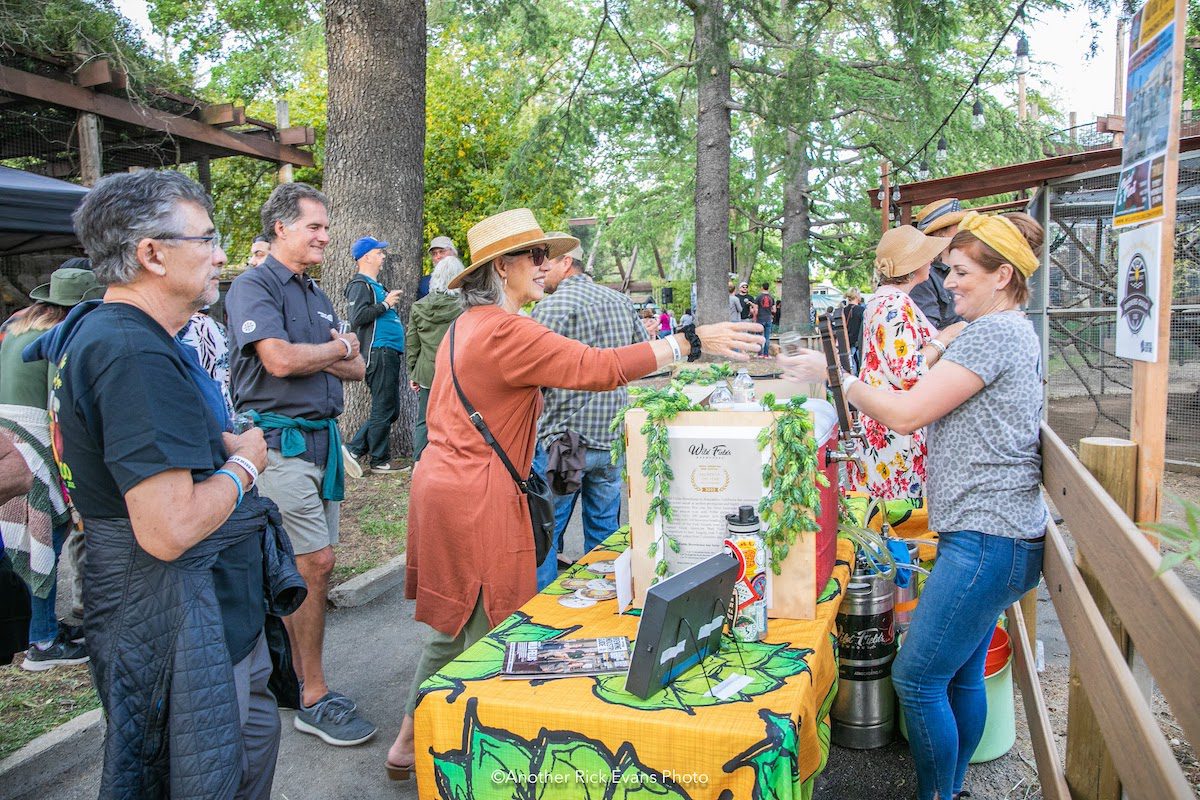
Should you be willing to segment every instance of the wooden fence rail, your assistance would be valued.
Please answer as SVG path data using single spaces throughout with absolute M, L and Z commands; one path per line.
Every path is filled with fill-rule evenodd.
M 1042 428 L 1043 485 L 1072 533 L 1077 548 L 1087 560 L 1190 742 L 1200 748 L 1200 602 L 1173 573 L 1154 576 L 1162 557 L 1063 442 L 1044 424 Z M 1052 524 L 1047 533 L 1043 574 L 1079 674 L 1127 796 L 1134 798 L 1195 798 L 1194 792 L 1179 766 L 1102 615 L 1077 568 L 1057 527 Z M 1018 606 L 1008 611 L 1014 643 L 1016 676 L 1023 697 L 1044 797 L 1066 800 L 1070 795 L 1057 752 Z

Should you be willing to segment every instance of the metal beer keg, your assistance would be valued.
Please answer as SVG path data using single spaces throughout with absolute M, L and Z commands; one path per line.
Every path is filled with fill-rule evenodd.
M 910 625 L 917 603 L 917 573 L 912 570 L 904 570 L 908 577 L 908 582 L 906 587 L 896 586 L 894 594 L 894 626 L 896 636 L 901 637 Z M 919 564 L 919 552 L 917 543 L 909 542 L 907 546 L 910 564 Z
M 839 650 L 839 688 L 831 711 L 833 744 L 853 749 L 873 749 L 889 744 L 893 735 L 896 700 L 891 678 L 891 668 L 896 652 L 893 615 L 894 601 L 894 585 L 892 581 L 872 574 L 860 563 L 847 587 L 837 619 Z

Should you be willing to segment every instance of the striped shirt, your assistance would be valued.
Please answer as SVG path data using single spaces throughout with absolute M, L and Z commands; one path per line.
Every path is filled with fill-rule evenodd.
M 538 303 L 533 310 L 533 318 L 555 332 L 593 347 L 613 348 L 650 340 L 629 297 L 610 289 L 596 284 L 587 275 L 571 275 L 562 281 L 554 292 Z M 544 392 L 544 409 L 539 421 L 538 437 L 544 447 L 553 438 L 569 430 L 575 431 L 589 448 L 608 449 L 616 435 L 607 430 L 612 419 L 628 401 L 628 391 L 623 387 L 610 392 L 593 392 L 547 388 Z

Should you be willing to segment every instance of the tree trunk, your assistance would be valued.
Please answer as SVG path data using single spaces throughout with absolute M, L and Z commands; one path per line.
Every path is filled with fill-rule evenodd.
M 730 260 L 729 218 L 730 202 L 729 176 L 730 172 L 730 62 L 724 4 L 724 0 L 707 0 L 697 4 L 694 16 L 698 110 L 696 138 L 697 144 L 695 187 L 695 238 L 698 323 L 712 323 L 727 319 Z
M 390 243 L 380 281 L 390 288 L 402 288 L 405 293 L 398 308 L 402 320 L 407 320 L 422 268 L 425 119 L 426 13 L 424 0 L 330 0 L 326 7 L 328 66 L 328 119 L 324 187 L 331 200 L 331 238 L 322 272 L 323 287 L 341 313 L 345 311 L 344 288 L 357 269 L 350 255 L 351 242 L 367 234 Z M 415 394 L 408 389 L 408 373 L 402 369 L 400 415 L 391 435 L 393 456 L 410 456 L 416 409 Z M 342 419 L 343 436 L 351 436 L 368 414 L 370 403 L 365 384 L 347 384 L 346 409 Z
M 811 248 L 809 242 L 811 227 L 807 156 L 806 145 L 795 132 L 789 132 L 784 192 L 784 213 L 782 235 L 782 299 L 780 325 L 783 330 L 806 329 L 810 326 L 811 302 L 811 282 L 809 272 Z

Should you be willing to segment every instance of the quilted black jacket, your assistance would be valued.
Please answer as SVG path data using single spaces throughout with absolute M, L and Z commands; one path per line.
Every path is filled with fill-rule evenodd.
M 105 710 L 107 727 L 100 798 L 127 800 L 154 798 L 233 798 L 241 781 L 242 735 L 232 670 L 210 568 L 222 550 L 254 535 L 263 538 L 264 591 L 268 614 L 268 642 L 274 651 L 287 642 L 277 618 L 294 612 L 308 594 L 275 504 L 252 490 L 223 526 L 171 563 L 157 560 L 138 547 L 128 520 L 105 519 L 84 520 L 88 550 L 84 583 L 85 625 L 93 676 Z M 278 693 L 283 685 L 286 697 L 295 699 L 296 683 L 288 653 L 272 652 L 273 661 L 287 665 L 287 680 L 271 684 Z

